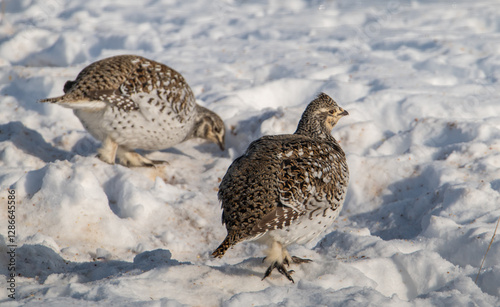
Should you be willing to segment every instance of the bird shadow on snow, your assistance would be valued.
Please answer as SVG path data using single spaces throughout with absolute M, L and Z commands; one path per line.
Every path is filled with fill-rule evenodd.
M 72 155 L 89 156 L 95 156 L 97 153 L 97 149 L 100 145 L 100 143 L 91 137 L 83 137 L 74 144 L 71 150 L 74 154 Z
M 174 147 L 169 147 L 171 148 L 167 148 L 159 150 L 158 151 L 158 152 L 165 153 L 182 156 L 188 157 L 192 159 L 194 159 L 194 157 Z M 156 151 L 149 151 L 137 149 L 135 151 L 140 154 L 143 155 L 145 155 L 150 153 L 154 153 Z
M 78 282 L 90 282 L 104 279 L 112 276 L 126 274 L 140 274 L 154 269 L 189 264 L 172 259 L 172 255 L 169 250 L 159 249 L 151 251 L 146 251 L 135 256 L 133 262 L 129 262 L 117 260 L 96 259 L 95 261 L 87 262 L 72 262 L 64 259 L 52 249 L 42 245 L 27 245 L 25 244 L 16 250 L 17 263 L 16 272 L 19 276 L 37 279 L 39 283 L 43 284 L 51 274 L 64 274 L 72 276 L 78 276 Z
M 226 158 L 230 157 L 228 153 L 227 148 L 223 151 L 221 150 L 217 144 L 205 142 L 194 146 L 194 148 L 198 151 L 202 153 L 212 154 L 214 156 L 221 156 Z
M 9 141 L 20 150 L 30 155 L 37 157 L 45 162 L 53 162 L 57 160 L 69 160 L 76 154 L 59 149 L 46 142 L 42 135 L 38 132 L 32 129 L 28 128 L 22 123 L 18 121 L 14 122 L 10 122 L 6 124 L 0 125 L 0 142 Z
M 187 157 L 194 160 L 197 159 L 196 154 L 192 155 L 185 152 L 178 148 L 174 147 L 171 147 L 158 150 L 149 150 L 135 149 L 134 151 L 144 156 L 150 154 L 154 154 L 155 152 Z M 201 153 L 207 153 L 215 155 L 217 154 L 217 151 L 220 151 L 219 147 L 215 144 L 204 143 L 202 144 L 191 146 Z M 168 160 L 163 160 L 161 159 L 157 161 L 164 162 L 168 164 Z
M 246 277 L 251 276 L 256 276 L 260 278 L 264 276 L 265 269 L 267 269 L 267 266 L 263 265 L 264 259 L 262 258 L 251 258 L 243 260 L 242 262 L 233 265 L 211 266 L 211 268 L 229 276 L 242 276 Z M 264 269 L 261 271 L 257 270 L 262 267 Z M 256 270 L 250 269 L 255 268 Z

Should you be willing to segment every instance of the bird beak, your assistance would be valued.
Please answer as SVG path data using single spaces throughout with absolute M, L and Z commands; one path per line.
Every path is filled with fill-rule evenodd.
M 350 114 L 345 110 L 342 110 L 344 111 L 339 114 L 341 116 L 346 116 Z
M 221 137 L 217 139 L 217 143 L 222 151 L 226 150 L 225 149 L 224 138 L 224 136 L 219 136 Z

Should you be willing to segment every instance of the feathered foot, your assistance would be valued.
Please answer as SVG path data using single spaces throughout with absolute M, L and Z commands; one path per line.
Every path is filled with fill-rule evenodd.
M 120 163 L 120 164 L 124 165 L 128 167 L 153 167 L 155 166 L 155 162 L 146 158 L 139 154 L 135 152 L 127 150 L 128 149 L 121 147 L 123 146 L 119 146 L 117 152 L 117 157 Z
M 276 268 L 281 274 L 287 277 L 287 279 L 294 283 L 294 281 L 291 275 L 294 271 L 292 270 L 288 271 L 285 267 L 285 262 L 283 262 L 280 264 L 277 260 L 270 265 L 266 271 L 264 277 L 261 279 L 263 280 L 269 276 L 271 274 L 272 270 Z M 289 266 L 288 262 L 287 263 Z
M 114 164 L 118 147 L 118 144 L 111 139 L 112 138 L 107 137 L 104 141 L 101 146 L 98 150 L 98 154 L 97 157 L 103 161 L 109 164 Z

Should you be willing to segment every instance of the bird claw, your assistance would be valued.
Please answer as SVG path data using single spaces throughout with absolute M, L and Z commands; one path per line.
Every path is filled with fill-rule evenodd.
M 285 262 L 278 264 L 278 262 L 275 262 L 271 264 L 266 271 L 264 277 L 261 279 L 263 280 L 269 276 L 271 275 L 272 270 L 276 268 L 281 274 L 287 277 L 287 279 L 294 283 L 294 281 L 290 274 L 294 273 L 294 271 L 292 270 L 288 271 L 285 267 Z
M 304 263 L 309 263 L 313 261 L 310 259 L 302 258 L 295 256 L 290 257 L 292 258 L 293 263 L 299 264 Z
M 313 261 L 310 259 L 302 258 L 295 256 L 291 256 L 291 258 L 288 257 L 284 259 L 284 264 L 288 265 L 289 267 L 290 263 L 290 260 L 294 263 L 296 264 L 309 263 Z
M 287 279 L 294 283 L 294 279 L 290 275 L 294 273 L 294 270 L 287 270 L 284 265 L 289 266 L 290 266 L 290 261 L 297 264 L 313 262 L 312 261 L 311 259 L 301 258 L 296 256 L 292 256 L 290 257 L 285 257 L 282 264 L 278 264 L 278 262 L 275 262 L 270 265 L 266 271 L 264 277 L 261 279 L 263 280 L 268 277 L 275 268 L 283 275 L 287 277 Z M 265 261 L 267 257 L 264 257 L 263 262 Z

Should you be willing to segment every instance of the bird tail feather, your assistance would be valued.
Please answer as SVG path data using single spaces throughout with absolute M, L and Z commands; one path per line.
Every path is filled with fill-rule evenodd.
M 62 96 L 60 96 L 51 98 L 47 98 L 38 100 L 38 102 L 43 103 L 49 102 L 50 103 L 57 103 L 63 100 L 64 95 Z
M 212 256 L 216 258 L 222 258 L 227 250 L 233 245 L 232 240 L 230 237 L 231 236 L 227 236 L 217 249 L 212 253 Z
M 104 109 L 107 105 L 107 103 L 103 101 L 99 100 L 81 99 L 77 100 L 68 98 L 64 95 L 58 97 L 42 99 L 38 102 L 44 103 L 48 102 L 49 103 L 55 103 L 64 107 L 74 109 L 79 109 L 89 111 L 96 111 Z

